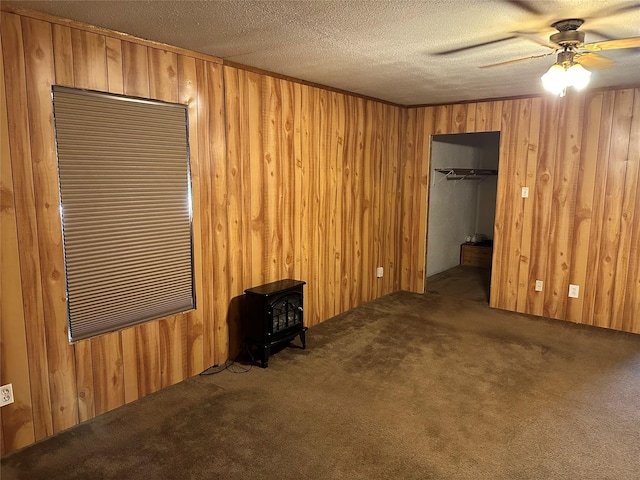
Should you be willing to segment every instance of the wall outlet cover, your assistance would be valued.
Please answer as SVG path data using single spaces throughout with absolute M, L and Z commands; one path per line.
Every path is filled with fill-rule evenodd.
M 529 187 L 522 187 L 522 192 L 521 194 L 522 198 L 528 198 L 529 194 Z
M 12 386 L 13 385 L 9 383 L 0 387 L 0 407 L 13 403 L 14 401 Z
M 376 272 L 377 279 L 378 278 L 382 278 L 383 276 L 383 267 L 377 267 Z
M 540 292 L 543 290 L 543 281 L 541 280 L 536 280 L 535 283 L 535 291 Z
M 570 298 L 578 298 L 579 296 L 579 286 L 577 285 L 570 284 L 569 286 L 569 290 L 568 295 Z

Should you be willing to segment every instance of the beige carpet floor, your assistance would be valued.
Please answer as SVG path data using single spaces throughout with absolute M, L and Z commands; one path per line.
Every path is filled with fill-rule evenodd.
M 466 299 L 433 280 L 426 295 L 397 292 L 355 309 L 308 330 L 306 350 L 290 347 L 272 355 L 268 369 L 255 367 L 243 375 L 225 371 L 216 375 L 196 377 L 125 406 L 2 459 L 1 480 L 118 479 L 514 479 L 640 479 L 640 336 L 491 310 L 479 294 Z

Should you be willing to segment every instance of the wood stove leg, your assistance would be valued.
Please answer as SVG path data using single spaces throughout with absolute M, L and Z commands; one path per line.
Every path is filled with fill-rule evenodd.
M 302 348 L 305 349 L 306 349 L 306 337 L 305 332 L 303 329 L 299 334 L 302 345 Z
M 263 349 L 261 361 L 261 367 L 263 368 L 267 368 L 270 354 L 270 347 L 268 346 L 264 346 Z

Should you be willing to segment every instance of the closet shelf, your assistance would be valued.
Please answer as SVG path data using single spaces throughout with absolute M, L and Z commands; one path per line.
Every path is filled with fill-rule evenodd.
M 482 179 L 488 176 L 497 175 L 499 171 L 492 169 L 480 169 L 458 168 L 437 168 L 436 171 L 445 175 L 446 180 L 463 180 Z

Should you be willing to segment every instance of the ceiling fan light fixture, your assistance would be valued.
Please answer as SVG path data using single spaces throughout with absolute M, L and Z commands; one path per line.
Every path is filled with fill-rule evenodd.
M 563 97 L 566 93 L 566 89 L 571 86 L 577 90 L 583 90 L 588 84 L 590 79 L 591 73 L 578 63 L 572 62 L 566 62 L 564 63 L 554 63 L 549 69 L 541 78 L 544 88 L 551 93 Z
M 570 85 L 575 89 L 580 91 L 584 89 L 589 83 L 591 75 L 591 72 L 585 69 L 580 63 L 575 63 L 571 65 L 567 71 L 567 76 L 569 77 Z

